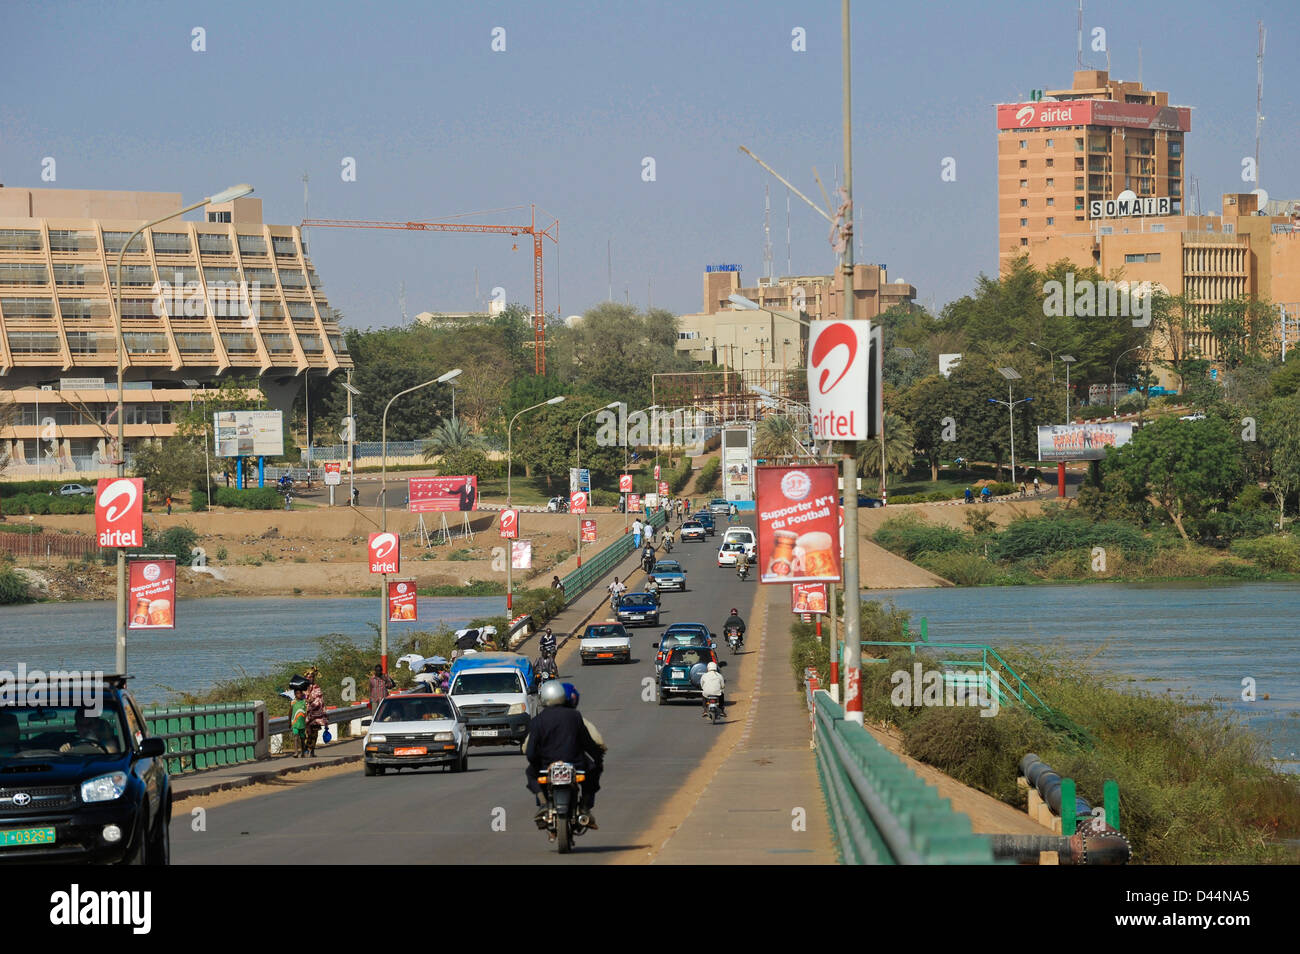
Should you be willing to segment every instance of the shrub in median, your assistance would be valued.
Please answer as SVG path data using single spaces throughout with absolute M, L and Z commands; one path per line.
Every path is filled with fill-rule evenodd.
M 219 506 L 251 510 L 273 510 L 283 507 L 283 499 L 277 490 L 270 488 L 251 488 L 241 489 L 224 487 L 216 490 L 214 497 L 214 503 Z

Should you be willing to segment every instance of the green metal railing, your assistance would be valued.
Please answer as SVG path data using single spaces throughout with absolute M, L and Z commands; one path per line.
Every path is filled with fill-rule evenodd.
M 594 585 L 606 574 L 631 554 L 635 549 L 632 535 L 626 534 L 593 556 L 585 559 L 582 565 L 564 577 L 561 581 L 564 591 L 566 606 L 572 603 L 580 596 Z M 655 528 L 662 527 L 666 519 L 666 512 L 655 512 L 648 521 Z
M 858 724 L 844 721 L 842 708 L 832 701 L 828 692 L 820 689 L 813 692 L 814 734 L 817 767 L 840 859 L 846 864 L 994 864 L 992 845 L 988 838 L 972 833 L 969 817 L 954 811 L 950 803 Z
M 167 766 L 169 774 L 179 774 L 255 760 L 259 718 L 265 721 L 265 709 L 259 702 L 152 708 L 142 713 L 148 726 L 149 735 L 163 738 L 167 744 Z
M 919 641 L 863 641 L 862 646 L 907 647 L 914 656 L 918 647 L 929 650 L 960 650 L 968 655 L 964 658 L 940 658 L 939 663 L 946 668 L 961 668 L 979 670 L 978 686 L 996 693 L 1000 705 L 1018 704 L 1036 713 L 1045 713 L 1053 711 L 994 648 L 986 645 Z M 874 660 L 863 660 L 868 665 Z

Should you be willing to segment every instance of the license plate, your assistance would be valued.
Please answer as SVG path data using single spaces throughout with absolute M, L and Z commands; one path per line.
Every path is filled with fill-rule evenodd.
M 596 658 L 600 659 L 609 658 L 613 658 L 614 653 L 598 653 Z
M 645 616 L 642 614 L 630 614 L 627 618 L 631 620 L 636 621 L 644 620 Z
M 501 730 L 495 729 L 471 729 L 471 736 L 494 737 L 501 735 Z
M 394 756 L 418 756 L 427 754 L 427 747 L 421 746 L 416 746 L 412 747 L 402 747 L 394 749 Z
M 54 827 L 43 828 L 10 830 L 0 831 L 0 847 L 33 845 L 40 844 L 51 844 L 55 843 L 56 831 Z
M 686 671 L 681 669 L 674 669 L 671 673 L 673 679 L 677 680 L 682 679 L 686 677 Z

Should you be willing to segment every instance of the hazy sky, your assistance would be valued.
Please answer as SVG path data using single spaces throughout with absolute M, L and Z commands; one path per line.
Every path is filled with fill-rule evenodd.
M 828 189 L 842 157 L 839 2 L 664 0 L 523 3 L 406 2 L 34 3 L 5 0 L 0 5 L 0 182 L 14 186 L 175 191 L 191 201 L 236 182 L 253 182 L 269 223 L 297 223 L 303 218 L 303 173 L 309 174 L 312 217 L 435 221 L 461 213 L 535 203 L 559 219 L 560 247 L 546 243 L 546 309 L 571 314 L 608 298 L 607 242 L 612 239 L 614 298 L 687 312 L 700 310 L 702 269 L 708 263 L 739 263 L 747 284 L 763 274 L 763 186 L 772 185 L 772 244 L 776 274 L 787 269 L 786 189 L 736 149 L 744 143 L 816 200 L 815 165 Z M 1026 100 L 1031 89 L 1069 87 L 1075 66 L 1077 5 L 1067 0 L 878 3 L 854 2 L 854 189 L 862 261 L 879 263 L 918 288 L 918 301 L 939 305 L 970 291 L 977 274 L 996 270 L 995 103 Z M 1254 188 L 1241 180 L 1241 157 L 1254 154 L 1257 18 L 1268 28 L 1261 183 L 1276 198 L 1300 196 L 1300 65 L 1292 50 L 1300 29 L 1300 5 L 1291 0 L 1230 5 L 1206 0 L 1092 0 L 1085 6 L 1085 63 L 1104 69 L 1106 55 L 1090 51 L 1092 28 L 1104 27 L 1114 77 L 1136 79 L 1140 41 L 1143 81 L 1193 109 L 1186 173 L 1199 177 L 1203 208 L 1218 210 L 1220 193 Z M 310 252 L 332 301 L 355 327 L 399 322 L 399 286 L 405 281 L 408 312 L 473 310 L 477 267 L 481 299 L 501 285 L 509 301 L 532 302 L 531 242 L 500 236 L 316 229 L 308 233 Z M 795 273 L 827 273 L 833 265 L 826 222 L 795 197 L 790 207 L 790 260 Z M 526 209 L 480 219 L 505 224 L 526 220 Z M 957 159 L 956 182 L 939 179 L 944 157 Z M 42 159 L 55 157 L 57 181 L 41 182 Z M 806 53 L 791 49 L 794 29 L 806 31 Z M 205 30 L 206 52 L 192 50 L 195 27 Z M 356 181 L 342 181 L 346 157 L 355 159 Z M 643 158 L 653 157 L 655 181 L 643 181 Z M 504 52 L 491 49 L 497 27 L 504 29 Z

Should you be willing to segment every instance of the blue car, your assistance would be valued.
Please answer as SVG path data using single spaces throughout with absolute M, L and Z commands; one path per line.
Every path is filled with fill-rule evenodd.
M 656 675 L 660 672 L 665 660 L 675 646 L 695 646 L 712 648 L 715 644 L 713 636 L 706 624 L 689 622 L 672 623 L 663 633 L 659 642 L 652 644 L 657 651 L 656 664 Z
M 638 625 L 648 625 L 655 626 L 659 624 L 660 603 L 658 599 L 654 594 L 645 592 L 626 593 L 620 600 L 616 613 L 618 622 L 625 626 Z
M 863 494 L 859 494 L 857 500 L 857 504 L 859 508 L 877 508 L 883 505 L 881 500 L 877 498 L 873 498 Z M 841 496 L 839 500 L 840 505 L 843 506 L 845 497 Z
M 716 524 L 714 516 L 712 512 L 708 510 L 702 510 L 698 513 L 693 515 L 691 519 L 697 520 L 705 529 L 707 535 L 714 535 L 716 532 Z
M 686 572 L 681 566 L 679 562 L 674 560 L 660 560 L 655 563 L 649 575 L 649 579 L 654 581 L 659 591 L 663 591 L 667 589 L 676 589 L 684 592 L 686 588 Z

